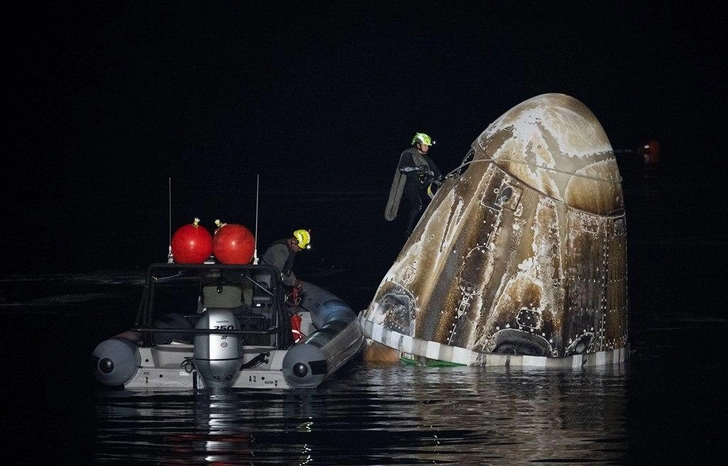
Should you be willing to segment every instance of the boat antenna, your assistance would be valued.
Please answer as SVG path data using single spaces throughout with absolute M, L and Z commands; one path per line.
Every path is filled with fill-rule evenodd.
M 172 244 L 172 209 L 171 205 L 172 201 L 171 196 L 171 176 L 168 179 L 168 210 L 169 232 L 169 240 L 168 259 L 168 263 L 173 263 Z
M 257 253 L 258 224 L 258 218 L 259 196 L 259 179 L 260 177 L 258 173 L 256 176 L 256 206 L 255 223 L 254 246 L 254 252 L 253 265 L 257 265 L 259 261 Z

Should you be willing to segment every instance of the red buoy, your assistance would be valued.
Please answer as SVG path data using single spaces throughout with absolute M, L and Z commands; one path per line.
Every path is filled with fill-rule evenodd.
M 638 152 L 643 158 L 644 164 L 647 166 L 657 166 L 659 162 L 660 158 L 660 146 L 659 141 L 653 139 L 639 148 Z
M 239 224 L 224 224 L 217 220 L 216 223 L 219 227 L 213 235 L 212 244 L 213 253 L 219 262 L 226 264 L 249 264 L 252 260 L 255 247 L 254 237 L 250 230 L 244 226 Z
M 209 258 L 213 248 L 212 241 L 212 236 L 208 230 L 199 224 L 200 219 L 196 217 L 192 224 L 183 225 L 175 232 L 172 238 L 171 249 L 172 247 L 172 256 L 175 262 L 183 264 L 193 264 L 202 263 Z

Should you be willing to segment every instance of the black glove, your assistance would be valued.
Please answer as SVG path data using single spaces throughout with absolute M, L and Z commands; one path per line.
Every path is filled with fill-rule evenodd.
M 434 175 L 435 174 L 431 171 L 427 172 L 424 172 L 420 174 L 419 175 L 420 181 L 422 184 L 426 184 L 432 182 Z

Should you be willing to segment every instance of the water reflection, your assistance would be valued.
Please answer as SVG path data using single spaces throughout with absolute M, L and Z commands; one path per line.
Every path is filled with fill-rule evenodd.
M 361 365 L 311 391 L 278 391 L 234 390 L 223 393 L 149 393 L 103 392 L 97 399 L 96 459 L 100 462 L 144 461 L 165 464 L 339 464 L 498 463 L 538 462 L 623 463 L 626 454 L 625 407 L 626 368 L 620 366 L 571 372 L 511 370 L 504 368 L 428 368 L 413 366 L 371 366 Z

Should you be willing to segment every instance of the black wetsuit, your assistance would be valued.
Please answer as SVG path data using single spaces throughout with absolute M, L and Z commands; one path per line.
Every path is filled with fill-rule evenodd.
M 282 239 L 273 243 L 266 251 L 262 258 L 262 261 L 267 264 L 276 267 L 281 273 L 281 279 L 284 284 L 288 286 L 294 286 L 296 279 L 296 277 L 292 270 L 295 258 L 295 254 L 288 243 L 288 239 Z
M 412 147 L 402 152 L 398 166 L 398 170 L 406 175 L 407 180 L 404 189 L 404 194 L 408 201 L 410 208 L 407 224 L 407 234 L 411 234 L 421 215 L 430 201 L 427 191 L 429 184 L 442 178 L 441 172 L 429 156 L 418 151 L 416 147 Z M 421 164 L 416 163 L 419 157 L 421 157 Z

